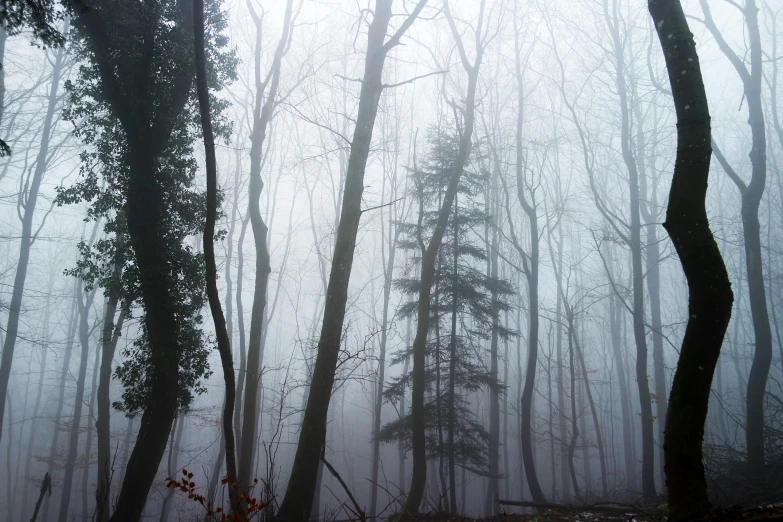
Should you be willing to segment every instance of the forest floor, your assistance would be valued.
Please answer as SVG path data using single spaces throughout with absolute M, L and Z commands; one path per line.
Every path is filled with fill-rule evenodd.
M 503 514 L 496 516 L 477 519 L 462 517 L 446 517 L 434 515 L 422 516 L 418 520 L 430 522 L 622 522 L 665 522 L 668 518 L 665 511 L 657 509 L 648 509 L 641 513 L 630 505 L 625 513 L 620 508 L 615 512 L 600 511 L 585 509 L 573 509 L 567 508 L 547 509 L 543 513 L 527 514 Z M 744 507 L 716 508 L 693 521 L 716 522 L 746 521 L 783 522 L 783 505 L 765 507 Z

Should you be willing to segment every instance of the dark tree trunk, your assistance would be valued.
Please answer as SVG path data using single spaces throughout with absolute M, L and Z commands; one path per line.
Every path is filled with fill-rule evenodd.
M 173 65 L 173 82 L 168 96 L 171 101 L 155 115 L 152 111 L 149 61 L 155 52 L 156 41 L 148 35 L 139 40 L 145 44 L 145 52 L 139 54 L 139 61 L 117 70 L 112 53 L 112 27 L 107 26 L 99 9 L 83 0 L 69 0 L 68 4 L 78 19 L 79 29 L 98 69 L 101 90 L 111 111 L 118 119 L 128 141 L 126 160 L 128 168 L 128 182 L 126 194 L 127 227 L 137 266 L 150 348 L 150 400 L 142 414 L 136 443 L 129 459 L 112 522 L 135 522 L 139 520 L 161 459 L 165 451 L 170 430 L 177 411 L 179 386 L 179 325 L 175 314 L 169 265 L 169 250 L 160 225 L 166 219 L 161 188 L 156 178 L 158 170 L 157 160 L 167 145 L 174 123 L 183 110 L 193 83 L 193 71 L 188 60 Z M 187 34 L 192 30 L 193 15 L 191 1 L 179 2 L 182 28 Z M 147 21 L 152 28 L 160 20 L 153 18 Z M 123 86 L 133 92 L 129 96 Z
M 193 0 L 194 39 L 195 45 L 196 85 L 199 104 L 201 124 L 204 139 L 207 189 L 206 220 L 203 237 L 203 245 L 206 270 L 207 295 L 214 324 L 225 384 L 225 399 L 222 419 L 226 450 L 226 464 L 229 483 L 229 496 L 233 513 L 243 519 L 239 512 L 238 487 L 232 487 L 237 481 L 236 452 L 232 417 L 236 396 L 236 384 L 231 351 L 231 341 L 229 337 L 217 287 L 217 268 L 214 249 L 214 232 L 217 215 L 217 171 L 215 147 L 210 108 L 205 47 L 204 0 Z
M 672 520 L 685 519 L 709 507 L 702 457 L 702 442 L 713 374 L 730 316 L 733 298 L 727 273 L 720 252 L 709 227 L 705 205 L 710 159 L 710 115 L 695 44 L 679 0 L 648 0 L 648 6 L 664 53 L 677 116 L 678 140 L 677 151 L 665 225 L 678 254 L 689 286 L 689 304 L 688 321 L 670 396 L 664 443 L 669 513 Z
M 528 219 L 530 242 L 529 259 L 522 251 L 523 266 L 528 285 L 528 301 L 529 319 L 527 364 L 521 402 L 521 424 L 522 458 L 529 489 L 534 503 L 546 503 L 546 498 L 540 485 L 535 467 L 535 460 L 533 448 L 533 398 L 535 391 L 535 380 L 538 361 L 539 317 L 539 290 L 540 236 L 536 203 L 534 194 L 525 195 L 525 163 L 523 139 L 524 125 L 524 81 L 521 60 L 521 49 L 517 24 L 517 5 L 515 4 L 514 16 L 515 34 L 515 73 L 517 84 L 517 97 L 518 107 L 516 116 L 516 174 L 518 199 Z

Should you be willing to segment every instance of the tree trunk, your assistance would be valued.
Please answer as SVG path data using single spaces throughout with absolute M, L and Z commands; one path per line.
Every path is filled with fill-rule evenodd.
M 34 445 L 37 435 L 38 422 L 41 399 L 43 395 L 43 384 L 46 373 L 47 354 L 49 350 L 49 330 L 52 294 L 54 283 L 55 270 L 52 270 L 49 275 L 46 303 L 44 309 L 43 324 L 41 341 L 42 345 L 39 370 L 40 375 L 36 397 L 32 413 L 32 420 L 30 430 L 30 434 L 27 446 L 24 476 L 24 488 L 22 496 L 22 506 L 28 506 L 28 499 L 29 487 L 32 481 L 30 469 L 34 456 Z
M 608 499 L 608 490 L 606 464 L 604 445 L 600 423 L 596 407 L 590 387 L 589 379 L 586 367 L 584 355 L 579 343 L 579 339 L 576 334 L 575 327 L 574 313 L 569 304 L 565 301 L 567 318 L 572 334 L 574 347 L 576 350 L 584 381 L 585 391 L 593 420 L 600 463 L 601 475 L 602 499 Z
M 98 376 L 100 365 L 101 350 L 96 349 L 93 363 L 90 398 L 88 405 L 85 448 L 84 457 L 86 461 L 82 469 L 81 487 L 82 503 L 82 515 L 84 519 L 90 518 L 89 503 L 90 493 L 94 492 L 89 486 L 89 476 L 91 468 L 92 444 L 95 428 L 94 421 L 95 417 L 94 413 L 97 393 Z
M 582 502 L 575 469 L 574 458 L 575 451 L 579 436 L 579 430 L 577 426 L 576 392 L 574 355 L 573 342 L 573 333 L 570 328 L 567 331 L 568 339 L 570 383 L 571 423 L 571 436 L 567 456 L 571 480 L 575 498 L 577 502 Z
M 266 136 L 268 126 L 272 119 L 276 104 L 282 58 L 289 40 L 293 0 L 288 0 L 286 4 L 283 31 L 275 53 L 266 101 L 262 102 L 267 83 L 261 81 L 260 58 L 262 26 L 251 6 L 251 13 L 256 26 L 255 81 L 256 87 L 251 138 L 248 210 L 256 251 L 256 273 L 248 345 L 247 372 L 244 393 L 242 431 L 238 477 L 240 488 L 247 488 L 251 486 L 257 436 L 257 414 L 260 373 L 263 362 L 263 347 L 262 340 L 267 294 L 268 280 L 271 269 L 267 240 L 268 228 L 264 221 L 259 207 L 263 184 L 261 173 L 262 149 Z
M 70 363 L 75 336 L 78 323 L 78 305 L 77 300 L 80 289 L 79 284 L 79 280 L 74 279 L 73 303 L 71 309 L 71 314 L 69 318 L 65 352 L 61 369 L 59 383 L 57 408 L 55 413 L 54 422 L 54 432 L 47 462 L 47 466 L 52 476 L 54 476 L 54 470 L 55 456 L 57 452 L 59 438 L 61 431 L 60 427 L 65 393 L 65 387 L 67 378 L 70 374 Z M 49 522 L 49 507 L 52 503 L 48 495 L 44 504 L 42 515 L 42 521 Z
M 663 480 L 664 474 L 663 440 L 667 405 L 665 365 L 661 313 L 660 284 L 660 247 L 658 232 L 657 172 L 655 166 L 657 139 L 657 128 L 652 131 L 652 150 L 650 156 L 652 164 L 649 169 L 650 177 L 649 185 L 647 180 L 648 170 L 646 159 L 647 150 L 641 107 L 637 98 L 636 77 L 632 71 L 631 78 L 632 95 L 634 99 L 633 110 L 636 121 L 636 154 L 640 184 L 640 212 L 644 222 L 645 233 L 645 260 L 647 287 L 650 304 L 650 326 L 653 344 L 653 367 L 657 424 L 657 445 L 659 449 L 659 475 Z
M 623 444 L 623 451 L 626 479 L 626 491 L 633 492 L 637 490 L 636 473 L 636 463 L 633 457 L 633 447 L 635 443 L 631 431 L 632 422 L 630 400 L 630 393 L 628 389 L 622 345 L 620 323 L 622 311 L 621 306 L 617 302 L 619 298 L 612 292 L 609 298 L 610 337 L 617 370 L 620 392 L 620 401 L 622 422 Z
M 236 455 L 232 416 L 236 397 L 236 384 L 231 351 L 231 341 L 229 337 L 217 287 L 217 269 L 214 250 L 214 232 L 217 215 L 217 170 L 215 148 L 210 108 L 205 47 L 204 6 L 203 0 L 193 0 L 193 7 L 196 75 L 196 84 L 205 149 L 207 190 L 206 221 L 203 237 L 203 245 L 206 270 L 207 295 L 214 324 L 225 384 L 225 400 L 222 419 L 226 448 L 226 463 L 232 512 L 241 520 L 245 517 L 238 513 L 239 507 L 238 493 L 242 484 L 237 483 L 237 477 Z
M 673 380 L 667 416 L 664 446 L 670 520 L 686 519 L 709 507 L 702 457 L 702 441 L 713 374 L 730 316 L 733 298 L 730 283 L 720 252 L 709 228 L 705 205 L 710 158 L 710 115 L 695 44 L 679 0 L 649 0 L 648 6 L 664 53 L 677 115 L 678 141 L 674 172 L 664 226 L 670 236 L 679 256 L 689 286 L 689 304 L 688 321 L 677 367 Z
M 517 196 L 528 219 L 530 239 L 529 263 L 523 252 L 523 266 L 528 285 L 528 300 L 529 320 L 527 365 L 521 403 L 521 423 L 522 457 L 528 485 L 533 501 L 537 503 L 545 503 L 546 499 L 538 480 L 533 449 L 532 419 L 538 354 L 539 320 L 539 257 L 540 237 L 535 197 L 532 191 L 529 197 L 524 195 L 525 163 L 523 140 L 524 124 L 524 81 L 521 60 L 521 49 L 517 24 L 517 3 L 515 2 L 514 16 L 515 34 L 515 74 L 517 83 L 516 146 L 516 162 Z
M 457 338 L 458 295 L 455 290 L 451 296 L 451 319 L 448 390 L 448 450 L 449 482 L 448 487 L 449 513 L 457 515 L 457 506 L 455 444 L 456 412 L 455 406 L 456 392 Z M 453 242 L 452 275 L 453 279 L 452 288 L 456 289 L 458 282 L 457 282 L 459 263 L 458 223 L 459 219 L 459 198 L 456 192 L 454 197 L 453 224 Z
M 485 516 L 495 516 L 496 501 L 500 496 L 499 479 L 500 471 L 499 460 L 500 438 L 500 400 L 498 387 L 492 386 L 490 390 L 489 435 L 488 458 L 489 470 L 488 485 L 485 504 Z M 497 216 L 499 207 L 493 186 L 492 194 L 493 204 L 496 210 L 492 213 L 493 219 L 491 244 L 489 260 L 490 268 L 490 276 L 494 282 L 498 280 L 498 245 Z M 492 327 L 490 343 L 490 378 L 494 381 L 498 381 L 499 316 L 495 313 L 492 319 Z M 491 297 L 493 309 L 497 310 L 499 303 L 497 289 L 493 286 Z
M 648 352 L 646 340 L 644 302 L 645 303 L 642 258 L 639 180 L 639 173 L 631 147 L 629 105 L 624 74 L 626 69 L 624 49 L 620 33 L 620 20 L 617 11 L 617 2 L 613 0 L 612 9 L 610 14 L 609 0 L 604 0 L 604 16 L 614 43 L 615 83 L 619 98 L 621 117 L 621 143 L 622 155 L 629 177 L 629 228 L 626 242 L 631 252 L 633 297 L 632 302 L 633 331 L 637 354 L 636 365 L 636 377 L 640 403 L 642 447 L 642 493 L 645 499 L 651 500 L 656 496 L 655 477 L 653 419 L 648 377 Z
M 375 392 L 375 405 L 373 417 L 373 441 L 371 491 L 371 505 L 369 515 L 369 519 L 375 519 L 377 512 L 378 480 L 380 464 L 380 442 L 375 435 L 380 431 L 385 373 L 386 348 L 388 336 L 388 314 L 395 261 L 396 247 L 399 232 L 392 234 L 394 221 L 390 215 L 388 226 L 388 255 L 384 271 L 383 308 L 381 322 L 381 336 L 378 363 L 378 380 Z
M 171 437 L 169 445 L 169 453 L 167 466 L 168 478 L 175 479 L 180 470 L 178 465 L 179 455 L 181 451 L 181 443 L 185 422 L 185 416 L 180 416 L 175 419 L 173 428 L 171 433 Z M 170 503 L 175 492 L 173 488 L 168 488 L 164 495 L 159 522 L 167 522 L 170 511 Z
M 125 318 L 130 314 L 129 303 L 123 303 L 115 325 L 114 321 L 119 300 L 117 295 L 110 295 L 108 300 L 104 318 L 101 345 L 102 350 L 99 383 L 97 393 L 98 410 L 96 424 L 97 433 L 98 457 L 97 475 L 98 481 L 96 496 L 96 522 L 107 522 L 109 518 L 110 506 L 110 489 L 114 471 L 111 450 L 110 418 L 111 412 L 110 391 L 112 363 L 117 344 L 122 331 Z M 119 279 L 123 267 L 118 261 L 115 265 L 115 276 Z
M 277 519 L 281 522 L 303 522 L 308 521 L 313 502 L 321 453 L 326 437 L 326 423 L 343 331 L 348 290 L 360 217 L 365 171 L 379 99 L 383 88 L 382 74 L 386 56 L 390 48 L 396 44 L 424 6 L 426 0 L 420 0 L 410 15 L 389 41 L 385 41 L 391 14 L 392 0 L 377 0 L 374 15 L 368 31 L 367 53 L 356 121 L 347 168 L 345 188 L 325 304 L 322 326 L 309 394 L 287 490 L 278 510 Z
M 764 284 L 762 252 L 758 212 L 766 182 L 766 134 L 763 105 L 761 96 L 762 86 L 762 64 L 763 56 L 758 21 L 758 11 L 755 0 L 747 0 L 743 10 L 750 49 L 750 71 L 748 71 L 743 58 L 738 57 L 725 41 L 712 20 L 709 7 L 704 0 L 699 0 L 705 16 L 705 24 L 715 38 L 721 50 L 734 65 L 743 83 L 748 109 L 748 121 L 751 131 L 752 146 L 749 155 L 752 168 L 751 183 L 745 184 L 728 164 L 714 144 L 716 157 L 740 191 L 742 199 L 741 212 L 743 228 L 749 298 L 755 338 L 755 353 L 748 378 L 746 435 L 747 459 L 751 473 L 761 477 L 765 466 L 764 427 L 764 402 L 767 380 L 772 359 L 772 336 L 767 307 L 766 291 Z
M 426 451 L 424 405 L 426 340 L 429 330 L 431 289 L 435 275 L 435 264 L 462 173 L 471 148 L 475 116 L 475 99 L 479 68 L 482 62 L 484 49 L 480 44 L 476 50 L 475 62 L 471 65 L 468 61 L 459 33 L 450 14 L 448 0 L 444 4 L 444 9 L 452 34 L 458 46 L 463 67 L 468 75 L 468 86 L 463 114 L 463 122 L 458 151 L 453 168 L 438 214 L 437 221 L 428 245 L 425 247 L 421 234 L 421 225 L 423 217 L 423 203 L 421 194 L 419 200 L 419 212 L 418 235 L 422 257 L 417 314 L 417 328 L 412 349 L 413 353 L 412 387 L 411 400 L 413 466 L 411 483 L 405 506 L 404 520 L 416 515 L 423 497 L 426 473 Z M 481 34 L 485 1 L 481 0 L 479 22 L 476 32 L 476 43 L 481 42 Z

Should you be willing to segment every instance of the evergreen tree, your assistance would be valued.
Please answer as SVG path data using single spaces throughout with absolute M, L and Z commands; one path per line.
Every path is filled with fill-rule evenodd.
M 510 308 L 507 300 L 514 290 L 506 280 L 489 277 L 481 267 L 487 258 L 487 252 L 477 231 L 491 223 L 484 202 L 487 173 L 472 169 L 473 163 L 470 159 L 459 185 L 456 200 L 451 212 L 446 234 L 439 252 L 432 294 L 430 332 L 427 347 L 428 362 L 426 376 L 429 397 L 425 405 L 428 453 L 439 460 L 441 487 L 443 494 L 449 489 L 454 496 L 453 479 L 447 487 L 445 472 L 447 466 L 450 479 L 454 477 L 456 465 L 463 466 L 481 474 L 486 470 L 489 434 L 470 408 L 469 393 L 491 388 L 500 389 L 504 385 L 492 377 L 484 362 L 485 344 L 492 331 L 493 319 Z M 424 166 L 411 169 L 422 208 L 421 234 L 425 235 L 434 228 L 437 218 L 439 203 L 456 159 L 459 135 L 446 134 L 431 127 L 428 138 L 430 151 Z M 411 419 L 409 414 L 385 425 L 377 435 L 383 443 L 402 443 L 408 449 L 411 444 Z M 408 373 L 392 380 L 384 394 L 385 400 L 396 404 L 411 385 L 412 374 Z M 402 224 L 405 236 L 400 243 L 401 248 L 418 251 L 419 222 Z M 395 280 L 395 286 L 405 294 L 417 296 L 420 282 L 418 278 L 403 277 Z M 402 305 L 398 313 L 405 318 L 416 313 L 418 302 L 413 300 Z M 410 356 L 410 347 L 406 347 L 393 356 L 392 364 L 399 364 Z M 499 326 L 501 338 L 512 336 L 511 331 Z M 500 297 L 493 302 L 493 290 Z

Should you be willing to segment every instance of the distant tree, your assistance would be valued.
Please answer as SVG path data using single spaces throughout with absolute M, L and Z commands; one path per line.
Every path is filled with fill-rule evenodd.
M 751 169 L 751 179 L 746 183 L 728 162 L 713 138 L 713 152 L 720 165 L 736 186 L 741 196 L 741 212 L 749 301 L 755 339 L 753 360 L 748 378 L 746 401 L 747 412 L 746 429 L 747 462 L 751 472 L 759 478 L 765 471 L 764 408 L 767 381 L 772 359 L 772 334 L 768 311 L 763 269 L 763 255 L 759 209 L 766 186 L 767 170 L 767 149 L 766 126 L 762 96 L 762 85 L 764 53 L 759 29 L 758 10 L 755 0 L 746 0 L 740 10 L 743 15 L 748 39 L 749 69 L 743 57 L 738 56 L 726 41 L 713 20 L 710 8 L 705 0 L 700 0 L 706 26 L 715 39 L 720 49 L 735 69 L 742 82 L 748 113 L 748 123 L 751 133 L 751 147 L 749 154 Z

